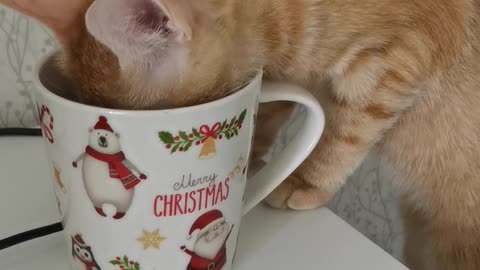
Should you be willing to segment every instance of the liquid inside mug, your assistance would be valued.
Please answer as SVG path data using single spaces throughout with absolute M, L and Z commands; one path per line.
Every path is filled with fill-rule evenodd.
M 108 109 L 84 105 L 65 98 L 71 89 L 68 81 L 61 76 L 51 54 L 39 66 L 35 92 L 38 111 L 59 209 L 63 219 L 64 231 L 72 264 L 75 270 L 137 270 L 150 269 L 189 270 L 231 270 L 242 216 L 260 202 L 307 158 L 319 140 L 324 128 L 324 115 L 318 102 L 307 91 L 295 86 L 276 83 L 262 83 L 262 72 L 237 92 L 220 100 L 196 106 L 168 110 L 134 111 Z M 252 146 L 258 104 L 273 101 L 292 101 L 305 105 L 307 113 L 304 126 L 281 154 L 277 155 L 253 177 L 247 180 L 248 163 Z

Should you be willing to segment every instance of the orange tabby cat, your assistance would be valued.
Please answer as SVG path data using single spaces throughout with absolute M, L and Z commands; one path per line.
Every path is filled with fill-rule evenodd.
M 407 234 L 405 254 L 409 267 L 418 270 L 480 270 L 480 0 L 97 0 L 90 6 L 91 0 L 0 0 L 4 4 L 35 18 L 51 28 L 63 46 L 62 64 L 67 75 L 79 83 L 83 102 L 119 108 L 164 108 L 197 104 L 222 97 L 262 66 L 270 78 L 287 80 L 307 87 L 317 94 L 325 94 L 328 98 L 324 104 L 327 114 L 327 130 L 316 150 L 293 175 L 267 199 L 272 206 L 296 209 L 308 209 L 323 206 L 343 184 L 347 175 L 359 165 L 369 150 L 375 148 L 398 172 L 396 183 L 403 197 L 403 209 Z M 266 124 L 269 130 L 264 131 L 260 122 L 258 135 L 265 143 L 270 142 L 275 124 Z M 271 110 L 267 120 L 280 113 Z

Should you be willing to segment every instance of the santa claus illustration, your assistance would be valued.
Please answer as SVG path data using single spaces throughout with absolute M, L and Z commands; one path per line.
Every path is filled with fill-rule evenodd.
M 202 215 L 193 223 L 189 232 L 189 240 L 195 235 L 196 239 L 192 251 L 183 246 L 181 248 L 184 252 L 191 256 L 191 258 L 186 270 L 221 270 L 225 265 L 227 260 L 226 243 L 232 231 L 233 227 L 229 227 L 221 211 L 217 210 L 212 210 Z
M 98 214 L 104 217 L 108 216 L 103 209 L 112 209 L 114 219 L 120 219 L 124 217 L 132 202 L 135 187 L 146 178 L 125 156 L 121 149 L 119 139 L 119 135 L 115 133 L 109 124 L 106 117 L 100 116 L 98 121 L 93 128 L 89 130 L 89 141 L 85 151 L 72 163 L 73 167 L 77 168 L 77 163 L 83 160 L 83 167 L 82 171 L 85 189 Z M 138 173 L 135 176 L 134 172 Z

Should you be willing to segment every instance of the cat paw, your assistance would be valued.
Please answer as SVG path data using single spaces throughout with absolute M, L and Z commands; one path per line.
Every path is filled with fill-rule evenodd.
M 271 207 L 283 209 L 289 208 L 295 210 L 308 210 L 318 208 L 325 205 L 332 197 L 334 195 L 319 188 L 313 187 L 295 176 L 291 175 L 265 199 L 266 201 Z

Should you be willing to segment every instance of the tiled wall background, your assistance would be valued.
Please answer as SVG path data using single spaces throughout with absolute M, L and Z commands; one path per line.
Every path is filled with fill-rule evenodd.
M 0 7 L 0 127 L 22 127 L 36 125 L 36 119 L 32 91 L 32 80 L 35 74 L 35 65 L 44 55 L 55 47 L 55 43 L 51 35 L 43 27 L 28 19 L 4 8 Z M 373 241 L 401 260 L 401 224 L 399 220 L 395 196 L 392 191 L 389 179 L 389 172 L 383 167 L 378 159 L 372 154 L 349 180 L 347 185 L 341 190 L 329 206 L 332 210 Z M 299 121 L 295 121 L 280 139 L 279 145 L 287 141 L 290 133 L 297 129 Z

